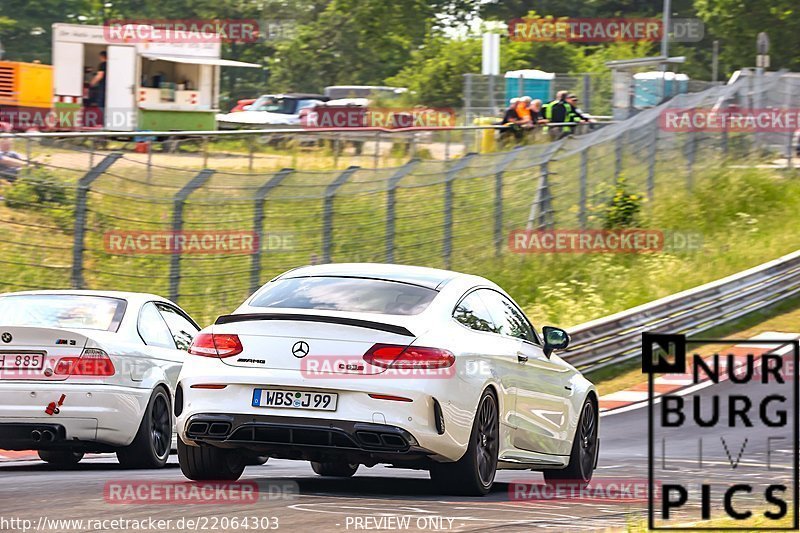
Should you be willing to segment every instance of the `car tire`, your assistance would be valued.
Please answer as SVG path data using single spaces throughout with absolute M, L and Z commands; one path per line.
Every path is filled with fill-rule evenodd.
M 311 465 L 314 472 L 320 476 L 329 477 L 352 477 L 361 465 L 338 462 L 317 462 L 311 461 Z
M 38 455 L 41 460 L 54 465 L 65 466 L 69 466 L 74 465 L 80 462 L 84 456 L 84 453 L 70 450 L 38 450 Z
M 185 444 L 179 437 L 178 442 L 178 459 L 181 470 L 186 478 L 196 481 L 236 481 L 241 477 L 247 462 L 245 457 L 238 450 L 217 448 L 210 446 L 192 446 Z
M 570 456 L 570 460 L 566 468 L 558 470 L 543 470 L 544 480 L 551 485 L 567 484 L 571 486 L 576 485 L 581 488 L 587 486 L 591 480 L 593 473 L 598 443 L 598 416 L 597 409 L 593 400 L 587 397 L 583 405 Z
M 430 477 L 439 490 L 447 494 L 470 496 L 482 496 L 488 494 L 492 487 L 497 468 L 499 443 L 499 424 L 497 398 L 488 388 L 482 394 L 474 420 L 467 451 L 460 460 L 450 463 L 434 463 L 430 469 Z
M 157 387 L 151 396 L 136 435 L 132 443 L 116 452 L 119 463 L 125 468 L 162 468 L 166 463 L 171 449 L 172 429 L 171 403 L 164 387 Z

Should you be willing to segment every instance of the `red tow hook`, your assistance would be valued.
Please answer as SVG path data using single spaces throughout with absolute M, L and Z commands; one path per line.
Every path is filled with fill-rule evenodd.
M 65 400 L 66 396 L 65 394 L 62 394 L 58 402 L 50 402 L 46 408 L 44 412 L 48 415 L 60 414 L 60 411 L 59 407 L 62 406 Z

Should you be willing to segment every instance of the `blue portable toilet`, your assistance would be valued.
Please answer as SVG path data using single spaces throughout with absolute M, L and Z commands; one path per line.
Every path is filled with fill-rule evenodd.
M 515 98 L 521 96 L 529 96 L 534 99 L 540 99 L 544 102 L 549 101 L 553 93 L 554 73 L 549 73 L 534 69 L 523 69 L 525 70 L 508 71 L 505 75 L 505 92 L 506 104 L 509 104 L 511 98 Z
M 666 98 L 670 98 L 678 94 L 683 94 L 688 92 L 688 85 L 689 79 L 687 75 L 673 72 L 650 71 L 648 72 L 638 73 L 633 75 L 634 83 L 634 92 L 633 107 L 639 109 L 654 107 L 660 104 L 662 100 L 662 76 L 663 78 L 663 88 Z

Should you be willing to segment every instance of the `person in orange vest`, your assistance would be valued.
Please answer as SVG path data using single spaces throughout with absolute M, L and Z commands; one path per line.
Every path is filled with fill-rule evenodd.
M 522 128 L 531 128 L 534 126 L 534 122 L 532 118 L 530 107 L 531 100 L 532 100 L 530 96 L 521 96 L 518 101 L 515 109 L 516 113 L 519 118 L 519 123 Z

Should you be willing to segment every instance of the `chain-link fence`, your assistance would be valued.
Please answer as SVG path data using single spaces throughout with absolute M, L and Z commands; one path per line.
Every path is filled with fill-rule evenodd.
M 596 228 L 601 224 L 596 211 L 609 203 L 617 176 L 626 175 L 630 190 L 645 193 L 651 205 L 680 187 L 692 188 L 704 169 L 716 168 L 733 159 L 740 164 L 758 151 L 773 147 L 785 153 L 791 149 L 791 133 L 671 131 L 660 120 L 666 105 L 681 108 L 732 106 L 790 107 L 800 102 L 800 76 L 772 74 L 757 81 L 746 75 L 729 85 L 678 97 L 668 104 L 641 113 L 626 121 L 551 143 L 526 146 L 504 152 L 452 154 L 448 159 L 437 160 L 407 155 L 401 164 L 375 168 L 353 165 L 335 170 L 299 170 L 288 165 L 276 171 L 250 170 L 246 161 L 231 167 L 212 150 L 193 167 L 147 164 L 147 154 L 125 151 L 136 140 L 83 138 L 81 147 L 71 140 L 21 135 L 14 138 L 14 149 L 37 164 L 6 172 L 0 186 L 0 257 L 2 290 L 76 287 L 144 291 L 168 295 L 205 321 L 236 306 L 259 285 L 286 269 L 309 263 L 357 261 L 393 262 L 464 270 L 507 253 L 510 233 L 521 228 Z M 108 142 L 107 150 L 87 150 L 86 144 Z M 227 140 L 216 138 L 205 141 L 220 146 Z
M 464 118 L 466 124 L 471 124 L 475 118 L 500 116 L 508 103 L 509 98 L 528 95 L 546 102 L 554 99 L 557 91 L 566 90 L 577 95 L 581 102 L 581 110 L 599 116 L 609 116 L 611 111 L 612 90 L 611 77 L 610 73 L 579 73 L 571 74 L 555 73 L 551 79 L 543 80 L 534 90 L 526 86 L 527 80 L 522 77 L 511 77 L 476 74 L 464 74 Z

